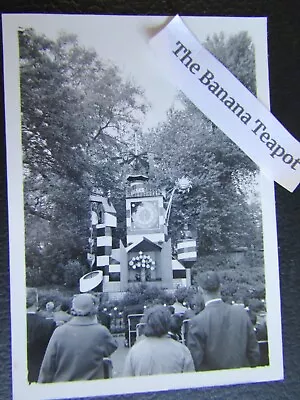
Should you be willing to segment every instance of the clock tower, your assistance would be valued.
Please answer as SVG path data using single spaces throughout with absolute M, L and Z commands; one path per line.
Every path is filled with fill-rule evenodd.
M 127 179 L 128 184 L 126 194 L 126 211 L 127 245 L 123 250 L 123 255 L 121 258 L 121 290 L 127 290 L 130 286 L 140 282 L 147 283 L 158 287 L 171 289 L 173 288 L 172 257 L 171 240 L 167 238 L 167 230 L 165 222 L 166 211 L 164 205 L 164 199 L 161 191 L 151 185 L 146 174 L 141 173 L 141 171 L 134 171 Z
M 150 186 L 147 177 L 141 175 L 139 176 L 129 176 L 128 179 L 129 186 L 126 195 L 126 216 L 127 238 L 127 245 L 139 242 L 142 238 L 146 238 L 156 244 L 164 242 L 166 233 L 165 218 L 165 210 L 163 202 L 163 197 L 160 191 Z
M 121 285 L 121 290 L 126 290 L 132 285 L 142 282 L 159 287 L 173 289 L 172 256 L 171 240 L 167 238 L 166 213 L 162 192 L 149 182 L 148 171 L 149 167 L 147 153 L 137 154 L 136 151 L 132 164 L 132 169 L 130 174 L 127 178 L 126 201 L 126 247 L 120 249 Z
M 126 244 L 121 239 L 119 247 L 113 249 L 112 242 L 113 228 L 116 227 L 116 213 L 109 199 L 102 196 L 91 196 L 91 200 L 98 204 L 92 204 L 92 226 L 97 227 L 97 257 L 94 256 L 97 261 L 97 266 L 102 274 L 103 279 L 102 290 L 109 293 L 124 292 L 140 283 L 155 287 L 172 290 L 178 286 L 186 284 L 186 268 L 172 254 L 171 238 L 168 237 L 167 229 L 171 204 L 175 189 L 173 189 L 167 206 L 165 206 L 165 199 L 161 191 L 149 182 L 148 172 L 149 166 L 147 153 L 139 153 L 130 153 L 129 163 L 132 168 L 130 174 L 127 178 L 126 199 Z M 100 225 L 97 216 L 97 211 L 99 207 L 104 213 L 104 220 Z

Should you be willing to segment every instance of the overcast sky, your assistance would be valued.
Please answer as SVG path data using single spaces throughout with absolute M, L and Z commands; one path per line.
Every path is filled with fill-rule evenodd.
M 102 59 L 110 60 L 118 66 L 126 77 L 132 79 L 145 90 L 146 96 L 152 107 L 145 120 L 144 128 L 152 126 L 165 117 L 166 110 L 172 105 L 175 100 L 176 90 L 168 81 L 162 72 L 162 67 L 156 62 L 148 44 L 149 36 L 147 29 L 159 26 L 167 21 L 167 17 L 106 16 L 24 14 L 15 15 L 15 22 L 17 26 L 32 27 L 39 33 L 43 33 L 54 40 L 60 31 L 77 34 L 80 44 L 88 48 L 94 48 Z M 261 29 L 263 25 L 261 18 L 199 17 L 183 17 L 183 20 L 202 43 L 209 35 L 223 31 L 227 35 L 235 34 L 247 30 L 255 46 L 259 47 Z

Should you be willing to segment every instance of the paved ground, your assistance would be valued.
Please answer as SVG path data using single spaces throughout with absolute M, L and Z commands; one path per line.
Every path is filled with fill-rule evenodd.
M 111 358 L 113 365 L 113 377 L 118 377 L 122 376 L 123 372 L 123 369 L 125 361 L 126 356 L 129 350 L 128 348 L 124 346 L 124 336 L 117 336 L 116 339 L 118 343 L 118 349 L 112 354 L 110 358 Z

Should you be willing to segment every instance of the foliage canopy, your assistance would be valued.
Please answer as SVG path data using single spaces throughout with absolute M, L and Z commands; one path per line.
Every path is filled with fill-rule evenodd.
M 188 100 L 180 93 L 176 105 L 169 110 L 166 121 L 147 132 L 141 133 L 142 122 L 149 105 L 142 89 L 132 82 L 124 79 L 120 70 L 111 63 L 101 60 L 95 51 L 80 46 L 76 36 L 63 33 L 53 40 L 38 34 L 32 29 L 24 29 L 19 31 L 23 159 L 24 173 L 24 194 L 26 233 L 26 262 L 31 278 L 38 280 L 37 274 L 45 282 L 63 283 L 62 266 L 77 264 L 77 269 L 86 262 L 86 254 L 89 234 L 89 196 L 93 187 L 101 188 L 104 194 L 110 191 L 112 201 L 117 211 L 119 228 L 116 233 L 118 238 L 124 239 L 125 217 L 125 180 L 126 166 L 116 162 L 132 149 L 134 133 L 140 132 L 141 147 L 151 155 L 150 178 L 156 186 L 171 189 L 178 178 L 188 176 L 192 181 L 192 188 L 189 193 L 175 196 L 169 229 L 174 244 L 185 220 L 191 224 L 199 240 L 198 252 L 206 253 L 216 248 L 223 249 L 249 245 L 260 248 L 262 239 L 260 207 L 255 191 L 250 200 L 249 192 L 258 170 L 250 159 Z M 227 39 L 222 35 L 209 37 L 204 45 L 213 53 L 255 94 L 255 70 L 254 49 L 247 34 L 242 32 Z

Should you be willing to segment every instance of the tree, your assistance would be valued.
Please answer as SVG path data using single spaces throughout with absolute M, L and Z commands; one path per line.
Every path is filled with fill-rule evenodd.
M 232 35 L 227 40 L 223 32 L 219 35 L 214 34 L 212 37 L 208 37 L 204 45 L 213 55 L 229 69 L 231 73 L 237 77 L 251 93 L 255 95 L 256 91 L 255 62 L 255 52 L 254 46 L 247 32 L 243 31 L 236 35 Z
M 19 31 L 23 159 L 24 171 L 24 201 L 25 205 L 27 264 L 31 266 L 39 265 L 45 268 L 51 268 L 70 259 L 81 259 L 85 258 L 89 224 L 89 212 L 88 198 L 93 187 L 101 187 L 105 194 L 109 189 L 118 208 L 122 197 L 122 174 L 116 162 L 111 162 L 114 156 L 125 151 L 128 145 L 127 140 L 138 127 L 147 106 L 141 89 L 128 81 L 124 81 L 117 67 L 99 59 L 95 51 L 81 47 L 75 35 L 61 34 L 55 42 L 31 29 L 24 29 Z M 42 226 L 43 234 L 39 235 Z
M 229 249 L 239 246 L 246 246 L 252 243 L 257 236 L 261 235 L 261 227 L 258 222 L 259 212 L 253 213 L 253 203 L 250 207 L 246 185 L 249 181 L 254 182 L 257 171 L 257 167 L 240 149 L 182 94 L 180 94 L 181 107 L 169 109 L 167 121 L 145 134 L 145 145 L 155 156 L 153 177 L 161 185 L 172 188 L 176 180 L 183 176 L 188 176 L 192 181 L 192 189 L 187 193 L 174 198 L 169 232 L 175 241 L 186 217 L 198 232 L 199 246 L 199 251 L 204 252 L 222 248 Z M 247 35 L 243 32 L 226 40 L 224 35 L 214 36 L 206 41 L 206 45 L 250 90 L 255 91 L 254 60 L 254 54 L 251 42 Z M 256 202 L 255 207 L 259 207 Z

